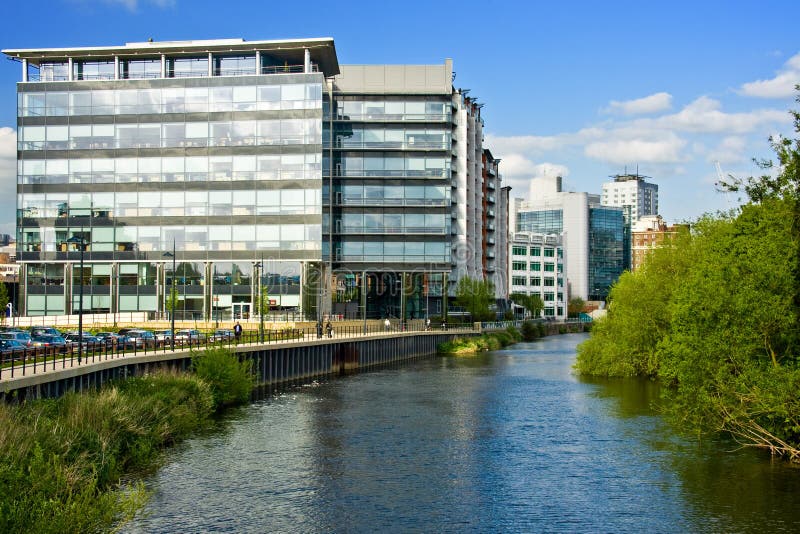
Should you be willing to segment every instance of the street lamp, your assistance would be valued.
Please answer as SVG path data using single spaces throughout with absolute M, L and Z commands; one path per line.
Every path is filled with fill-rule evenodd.
M 82 231 L 80 237 L 74 236 L 67 240 L 68 243 L 79 245 L 80 253 L 80 265 L 79 298 L 79 318 L 78 359 L 78 363 L 80 364 L 82 360 L 83 334 L 82 323 L 83 308 L 84 282 L 83 276 L 84 274 L 84 260 L 85 242 Z
M 263 286 L 264 274 L 264 265 L 263 252 L 261 255 L 261 260 L 259 270 L 259 297 L 258 302 L 259 306 L 260 330 L 260 343 L 264 343 L 264 316 L 264 290 Z M 267 310 L 269 310 L 269 301 L 267 297 Z
M 175 351 L 175 308 L 176 304 L 175 300 L 176 294 L 175 284 L 176 280 L 176 262 L 175 243 L 175 239 L 173 239 L 173 249 L 172 253 L 166 252 L 162 255 L 167 258 L 172 257 L 172 272 L 171 289 L 169 294 L 171 327 L 171 334 L 170 338 L 171 342 L 171 350 Z

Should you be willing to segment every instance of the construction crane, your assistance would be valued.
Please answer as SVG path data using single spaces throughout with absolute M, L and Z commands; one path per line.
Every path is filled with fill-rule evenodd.
M 720 187 L 726 182 L 725 176 L 723 172 L 719 160 L 715 161 L 715 166 L 718 179 L 717 186 Z M 730 191 L 725 191 L 724 194 L 726 200 L 727 208 L 730 209 L 731 207 L 730 195 Z

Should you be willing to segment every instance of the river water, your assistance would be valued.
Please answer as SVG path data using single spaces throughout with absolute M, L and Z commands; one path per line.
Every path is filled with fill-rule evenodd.
M 213 431 L 188 441 L 168 452 L 164 466 L 146 482 L 154 495 L 141 515 L 124 529 L 128 532 L 407 532 L 800 532 L 800 470 L 724 441 L 699 442 L 677 436 L 651 409 L 658 398 L 657 385 L 641 380 L 585 381 L 570 373 L 576 346 L 586 335 L 571 333 L 472 357 L 436 358 L 292 390 L 229 413 Z

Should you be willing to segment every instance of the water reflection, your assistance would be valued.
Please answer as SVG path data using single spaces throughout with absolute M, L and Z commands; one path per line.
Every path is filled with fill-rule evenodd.
M 219 432 L 196 438 L 172 453 L 166 466 L 147 483 L 156 491 L 145 516 L 126 528 L 127 532 L 234 530 L 239 532 L 440 531 L 576 531 L 653 532 L 799 530 L 793 512 L 800 501 L 799 472 L 751 451 L 728 453 L 730 442 L 698 442 L 676 436 L 651 408 L 659 396 L 656 382 L 577 379 L 571 372 L 575 346 L 584 335 L 565 335 L 469 358 L 440 358 L 351 377 L 271 397 L 231 414 Z

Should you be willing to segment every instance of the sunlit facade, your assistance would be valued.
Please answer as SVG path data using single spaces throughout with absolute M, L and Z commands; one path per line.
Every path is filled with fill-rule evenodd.
M 487 220 L 481 161 L 480 107 L 452 87 L 452 63 L 428 66 L 339 66 L 332 38 L 291 41 L 248 41 L 240 40 L 130 43 L 119 47 L 3 51 L 23 64 L 23 80 L 18 85 L 18 260 L 21 264 L 21 312 L 30 316 L 78 313 L 166 312 L 168 288 L 177 285 L 176 317 L 188 319 L 243 318 L 253 315 L 259 295 L 267 293 L 273 310 L 293 310 L 312 320 L 325 315 L 419 318 L 444 311 L 446 290 L 465 266 L 483 276 Z M 463 259 L 454 243 L 469 236 L 471 256 Z M 462 214 L 459 192 L 462 188 L 471 195 Z M 86 243 L 83 274 L 79 266 L 81 240 Z M 492 169 L 492 186 L 499 187 L 496 163 Z M 470 139 L 468 154 L 456 140 Z M 77 294 L 82 278 L 84 299 L 82 307 Z

